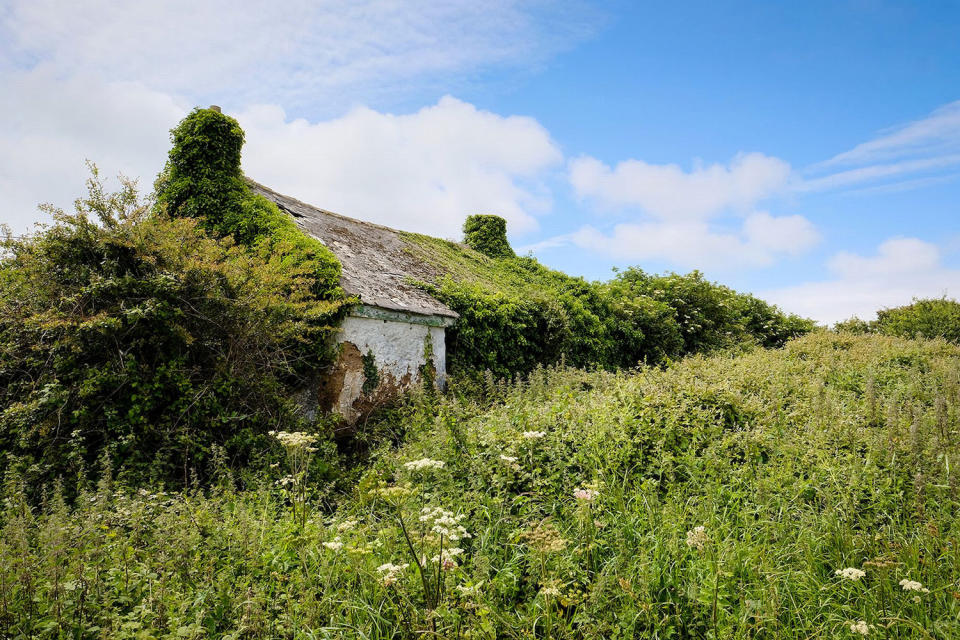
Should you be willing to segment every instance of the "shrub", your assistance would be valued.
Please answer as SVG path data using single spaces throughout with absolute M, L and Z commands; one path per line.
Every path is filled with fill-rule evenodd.
M 878 317 L 874 325 L 876 331 L 883 334 L 907 337 L 942 338 L 955 343 L 960 342 L 960 302 L 945 298 L 915 300 L 912 304 L 878 311 Z
M 207 237 L 195 219 L 159 216 L 139 201 L 134 185 L 126 181 L 120 193 L 107 194 L 95 170 L 88 198 L 78 201 L 75 215 L 54 210 L 55 224 L 30 240 L 5 239 L 0 267 L 0 451 L 15 456 L 33 484 L 56 477 L 84 475 L 103 454 L 136 479 L 183 483 L 193 468 L 205 475 L 214 446 L 222 446 L 233 463 L 245 465 L 264 444 L 264 432 L 299 421 L 287 396 L 333 357 L 328 344 L 341 302 L 317 300 L 312 291 L 316 276 L 309 261 L 291 265 L 287 258 L 297 247 L 281 237 L 246 248 Z

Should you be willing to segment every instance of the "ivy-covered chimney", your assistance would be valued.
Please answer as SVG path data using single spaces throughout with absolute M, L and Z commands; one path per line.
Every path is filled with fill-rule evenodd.
M 467 216 L 463 227 L 465 244 L 475 250 L 492 258 L 500 258 L 515 257 L 515 253 L 510 246 L 506 234 L 506 220 L 500 216 L 479 214 Z

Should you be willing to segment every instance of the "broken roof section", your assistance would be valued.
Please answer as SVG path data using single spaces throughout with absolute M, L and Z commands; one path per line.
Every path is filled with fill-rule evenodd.
M 359 298 L 363 304 L 400 312 L 457 318 L 459 314 L 414 285 L 410 281 L 434 281 L 439 274 L 437 270 L 414 256 L 398 230 L 354 219 L 324 210 L 279 193 L 248 179 L 251 189 L 276 204 L 280 210 L 291 215 L 303 231 L 321 241 L 336 255 L 342 266 L 341 285 L 345 292 Z

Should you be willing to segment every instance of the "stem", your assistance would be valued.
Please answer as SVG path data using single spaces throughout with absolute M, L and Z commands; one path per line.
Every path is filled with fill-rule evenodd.
M 424 591 L 425 600 L 427 604 L 428 608 L 434 608 L 430 601 L 430 592 L 428 579 L 420 562 L 415 549 L 413 546 L 401 514 L 400 515 L 399 509 L 396 515 L 409 550 L 420 575 Z

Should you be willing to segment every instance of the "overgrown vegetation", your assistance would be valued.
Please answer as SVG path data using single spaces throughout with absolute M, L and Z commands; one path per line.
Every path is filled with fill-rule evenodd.
M 854 318 L 837 324 L 836 329 L 857 334 L 862 334 L 874 332 L 885 335 L 922 338 L 942 338 L 955 343 L 960 343 L 960 301 L 944 298 L 939 298 L 914 300 L 912 304 L 891 308 L 883 309 L 877 312 L 877 319 L 869 322 Z
M 463 228 L 465 244 L 476 251 L 492 258 L 500 258 L 515 257 L 515 253 L 509 244 L 506 234 L 506 220 L 499 215 L 471 215 L 466 218 Z
M 617 373 L 538 368 L 523 383 L 488 383 L 481 402 L 454 394 L 437 398 L 429 412 L 412 403 L 405 413 L 406 443 L 379 449 L 355 490 L 337 497 L 336 511 L 326 511 L 319 495 L 297 503 L 288 483 L 239 493 L 225 476 L 214 491 L 165 494 L 104 480 L 70 508 L 52 491 L 41 508 L 29 507 L 19 477 L 9 476 L 0 521 L 0 636 L 148 638 L 415 638 L 789 638 L 846 637 L 951 638 L 960 636 L 960 532 L 957 528 L 960 397 L 960 347 L 946 343 L 819 332 L 772 350 L 686 359 L 669 367 Z M 277 433 L 286 447 L 311 446 L 310 440 Z M 302 478 L 302 463 L 289 472 Z
M 321 299 L 334 300 L 343 298 L 339 285 L 340 266 L 335 256 L 319 241 L 301 232 L 290 216 L 284 214 L 269 200 L 252 192 L 241 171 L 241 153 L 245 135 L 236 120 L 217 111 L 197 108 L 171 131 L 172 146 L 166 168 L 156 182 L 157 205 L 162 212 L 173 217 L 186 217 L 198 220 L 201 227 L 216 237 L 231 237 L 239 244 L 280 255 L 291 268 L 308 270 L 314 275 L 313 293 Z
M 54 224 L 31 239 L 3 239 L 0 280 L 0 472 L 14 464 L 34 489 L 59 477 L 69 480 L 90 475 L 103 455 L 130 477 L 146 483 L 205 482 L 217 446 L 239 467 L 253 461 L 269 429 L 297 427 L 302 421 L 289 397 L 335 357 L 330 340 L 345 306 L 337 283 L 338 265 L 326 249 L 305 248 L 303 236 L 277 224 L 268 235 L 237 245 L 232 234 L 215 239 L 206 232 L 212 220 L 204 211 L 206 198 L 223 176 L 211 174 L 196 180 L 204 188 L 174 201 L 172 186 L 161 189 L 163 207 L 142 203 L 133 184 L 125 180 L 119 193 L 108 193 L 94 168 L 87 198 L 78 200 L 75 214 L 53 210 Z M 202 112 L 194 112 L 177 130 L 172 158 L 192 145 L 182 140 L 185 127 Z M 180 185 L 190 182 L 172 169 L 163 180 Z M 236 160 L 232 147 L 216 150 L 230 157 L 228 165 Z M 170 211 L 195 213 L 199 218 L 166 215 Z
M 433 295 L 461 315 L 456 325 L 448 330 L 448 367 L 453 374 L 476 375 L 488 370 L 499 377 L 530 372 L 534 367 L 564 361 L 576 367 L 627 368 L 643 363 L 658 364 L 690 354 L 755 345 L 774 347 L 813 329 L 814 322 L 787 314 L 756 298 L 707 281 L 700 273 L 653 275 L 632 267 L 605 283 L 590 282 L 545 267 L 531 257 L 488 257 L 504 253 L 474 251 L 463 245 L 417 234 L 404 234 L 415 253 L 443 275 L 435 282 L 422 284 Z

